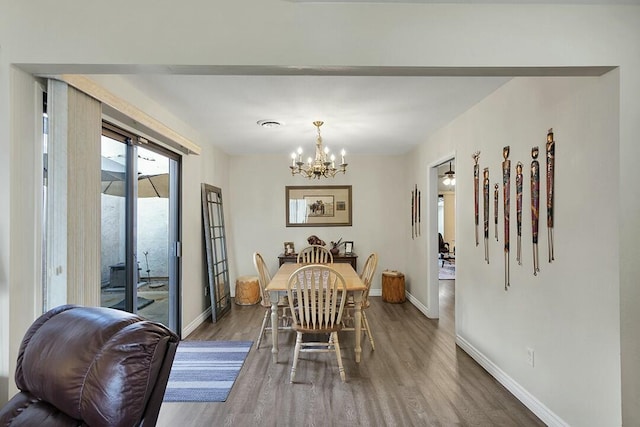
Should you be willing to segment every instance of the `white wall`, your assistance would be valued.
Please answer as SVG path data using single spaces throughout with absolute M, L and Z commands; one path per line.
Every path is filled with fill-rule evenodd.
M 0 403 L 8 397 L 9 391 L 14 392 L 15 386 L 9 376 L 15 369 L 17 354 L 17 345 L 21 340 L 24 332 L 39 312 L 42 301 L 39 289 L 41 279 L 39 259 L 41 229 L 38 214 L 42 208 L 41 199 L 41 170 L 32 166 L 41 164 L 39 145 L 42 141 L 40 124 L 42 109 L 42 95 L 38 96 L 36 81 L 32 76 L 17 69 L 10 69 L 12 86 L 10 95 L 12 100 L 11 136 L 25 145 L 20 150 L 15 147 L 2 151 L 0 159 L 2 174 L 9 172 L 10 182 L 19 182 L 19 188 L 6 185 L 1 186 L 0 195 L 4 192 L 5 205 L 0 216 L 0 235 L 11 243 L 8 248 L 0 249 L 0 299 L 2 303 L 0 311 L 0 354 Z M 12 226 L 4 229 L 10 217 Z M 15 303 L 10 303 L 9 294 Z
M 620 65 L 620 156 L 619 185 L 621 197 L 613 212 L 619 219 L 618 234 L 621 354 L 622 366 L 622 410 L 625 425 L 640 425 L 640 334 L 636 333 L 640 318 L 640 287 L 636 286 L 640 270 L 640 202 L 636 163 L 640 153 L 637 137 L 640 133 L 640 98 L 640 6 L 563 5 L 543 4 L 514 5 L 325 3 L 285 2 L 278 0 L 218 1 L 214 3 L 196 0 L 188 7 L 176 2 L 141 0 L 134 2 L 119 0 L 87 6 L 78 0 L 61 0 L 54 2 L 13 2 L 2 0 L 0 22 L 0 179 L 9 185 L 0 186 L 0 199 L 15 203 L 10 194 L 22 191 L 20 176 L 11 173 L 10 152 L 23 149 L 24 140 L 11 116 L 16 100 L 8 96 L 18 84 L 10 79 L 10 64 L 20 64 L 34 72 L 116 72 L 126 69 L 131 72 L 180 70 L 179 66 L 242 66 L 288 67 L 297 66 L 337 67 L 366 66 L 368 71 L 389 72 L 375 67 L 408 67 L 438 71 L 445 67 L 556 67 Z M 10 347 L 17 345 L 8 338 L 10 329 L 19 335 L 22 324 L 10 321 L 9 306 L 21 307 L 20 293 L 13 290 L 16 275 L 33 268 L 34 259 L 23 259 L 9 250 L 13 241 L 29 231 L 33 224 L 24 224 L 10 205 L 0 217 L 0 354 L 0 398 L 4 397 Z M 224 154 L 213 149 L 198 160 L 189 156 L 184 204 L 186 208 L 183 235 L 193 245 L 201 244 L 198 222 L 199 195 L 195 185 L 203 176 L 212 183 L 224 167 Z M 202 267 L 194 261 L 183 274 L 185 304 L 201 305 L 203 301 L 188 292 L 202 292 L 201 275 L 193 270 Z M 424 253 L 409 246 L 407 266 L 424 257 Z M 216 144 L 213 137 L 193 139 L 202 145 Z M 187 318 L 198 309 L 190 305 L 183 314 Z M 410 181 L 427 184 L 423 177 Z M 550 73 L 573 71 L 550 69 Z
M 148 95 L 143 93 L 126 81 L 114 75 L 92 75 L 90 78 L 105 88 L 199 145 L 203 149 L 200 155 L 182 155 L 181 208 L 180 232 L 182 240 L 181 279 L 182 287 L 181 302 L 181 313 L 182 331 L 185 336 L 201 321 L 210 304 L 210 298 L 203 293 L 208 286 L 204 248 L 201 197 L 201 184 L 205 183 L 222 188 L 226 219 L 230 216 L 227 200 L 229 157 L 224 153 L 215 147 L 215 135 L 201 135 L 184 122 L 167 111 L 170 107 L 156 102 Z M 233 275 L 233 264 L 230 271 Z
M 619 167 L 618 109 L 618 72 L 614 71 L 600 78 L 516 78 L 500 88 L 427 141 L 411 155 L 416 170 L 436 159 L 438 148 L 454 148 L 457 156 L 456 330 L 460 343 L 476 352 L 522 387 L 551 412 L 570 425 L 581 426 L 620 425 L 621 385 L 619 348 L 620 344 L 619 327 L 618 218 L 615 212 L 619 196 L 617 183 L 609 178 Z M 485 264 L 483 243 L 475 247 L 472 152 L 480 151 L 480 168 L 489 167 L 491 185 L 502 182 L 502 147 L 511 146 L 512 177 L 510 290 L 504 291 L 503 218 L 500 195 L 499 243 L 493 237 L 493 189 L 490 193 L 490 264 Z M 554 130 L 556 143 L 555 262 L 548 262 L 544 172 L 546 133 L 551 126 Z M 533 276 L 530 202 L 530 153 L 533 146 L 540 146 L 541 183 L 540 204 L 540 274 Z M 518 160 L 524 164 L 522 266 L 515 263 L 515 166 Z M 535 349 L 534 368 L 527 365 L 527 348 Z M 552 416 L 544 421 L 553 424 L 556 420 Z
M 404 270 L 406 263 L 403 243 L 405 236 L 411 236 L 405 223 L 397 218 L 409 217 L 411 187 L 403 188 L 403 157 L 360 156 L 351 155 L 347 175 L 340 175 L 333 179 L 313 180 L 291 175 L 286 156 L 263 156 L 236 156 L 231 158 L 230 177 L 231 218 L 227 222 L 230 238 L 234 243 L 232 265 L 236 266 L 237 275 L 256 275 L 252 259 L 253 252 L 258 251 L 263 255 L 272 274 L 277 270 L 278 264 L 277 256 L 283 252 L 283 242 L 293 241 L 297 251 L 307 245 L 307 236 L 316 235 L 327 243 L 341 239 L 354 241 L 354 250 L 358 255 L 358 270 L 360 271 L 368 255 L 377 251 L 379 258 L 378 269 L 372 285 L 373 292 L 381 292 L 381 270 L 388 269 Z M 285 214 L 285 186 L 352 185 L 353 226 L 335 227 L 286 227 Z M 311 139 L 309 145 L 315 144 Z
M 183 158 L 182 169 L 183 173 L 182 198 L 182 214 L 181 227 L 183 248 L 181 264 L 182 302 L 182 311 L 183 333 L 188 334 L 201 320 L 201 315 L 206 311 L 210 304 L 210 298 L 203 293 L 208 286 L 208 279 L 206 273 L 206 262 L 201 199 L 201 184 L 206 183 L 221 188 L 223 200 L 225 220 L 227 224 L 230 217 L 229 188 L 229 159 L 227 155 L 219 150 L 208 145 L 204 146 L 201 156 L 188 156 Z M 234 266 L 230 264 L 230 275 L 234 275 Z M 231 244 L 228 248 L 229 252 L 233 246 L 233 239 L 230 235 Z
M 450 251 L 454 251 L 455 244 L 456 238 L 456 230 L 455 226 L 456 218 L 456 209 L 455 192 L 447 192 L 443 193 L 444 199 L 444 232 L 443 237 L 445 242 L 449 243 Z

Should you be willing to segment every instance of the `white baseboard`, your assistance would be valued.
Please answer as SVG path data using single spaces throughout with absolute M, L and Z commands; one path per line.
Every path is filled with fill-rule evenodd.
M 431 318 L 429 314 L 429 309 L 416 298 L 408 292 L 405 291 L 405 295 L 408 300 L 420 311 L 427 317 Z M 371 289 L 369 295 L 372 296 L 382 296 L 382 289 Z
M 432 318 L 429 311 L 428 307 L 426 306 L 415 297 L 411 294 L 409 292 L 405 292 L 406 294 L 407 299 L 420 311 L 428 318 Z
M 456 334 L 456 343 L 491 375 L 546 424 L 550 427 L 567 427 L 570 425 L 564 421 L 508 375 L 488 358 L 463 338 Z
M 182 329 L 182 337 L 183 339 L 191 333 L 211 315 L 211 307 L 209 307 L 188 325 Z

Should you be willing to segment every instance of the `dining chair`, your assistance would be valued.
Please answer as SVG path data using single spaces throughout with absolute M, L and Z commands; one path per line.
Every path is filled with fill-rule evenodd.
M 373 350 L 375 350 L 375 343 L 371 331 L 369 322 L 367 317 L 365 311 L 370 305 L 369 294 L 373 279 L 378 263 L 378 257 L 376 253 L 370 254 L 365 262 L 360 278 L 366 287 L 362 297 L 362 326 L 361 330 L 367 334 Z M 353 321 L 353 313 L 355 309 L 355 303 L 352 297 L 350 296 L 347 301 L 346 306 L 345 322 L 343 323 L 343 331 L 352 331 L 356 330 L 353 326 L 349 327 L 345 326 L 344 323 L 348 321 Z
M 328 264 L 333 263 L 333 256 L 329 250 L 322 246 L 318 245 L 311 245 L 306 247 L 300 251 L 297 257 L 297 263 L 308 264 Z
M 271 313 L 271 305 L 269 292 L 265 289 L 271 280 L 271 276 L 264 260 L 260 253 L 256 252 L 252 255 L 255 268 L 258 274 L 258 278 L 262 296 L 261 303 L 265 310 L 263 321 L 260 330 L 256 345 L 256 349 L 258 349 L 265 332 L 271 332 L 272 325 L 270 325 Z M 291 321 L 288 315 L 289 306 L 287 297 L 283 295 L 279 297 L 278 306 L 278 324 L 277 326 L 279 330 L 289 330 L 292 328 L 287 324 Z
M 341 321 L 347 296 L 346 282 L 342 275 L 327 265 L 311 264 L 299 268 L 290 275 L 287 284 L 287 289 L 292 319 L 292 328 L 296 333 L 296 341 L 290 377 L 291 384 L 295 381 L 296 370 L 299 358 L 300 352 L 334 352 L 337 359 L 341 381 L 345 382 L 345 373 L 341 358 L 338 334 L 342 325 Z M 321 341 L 303 342 L 303 334 L 329 334 L 328 341 Z

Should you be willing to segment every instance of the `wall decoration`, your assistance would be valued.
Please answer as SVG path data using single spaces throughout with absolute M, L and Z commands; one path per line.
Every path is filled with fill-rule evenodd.
M 488 241 L 489 237 L 489 189 L 490 185 L 489 180 L 489 169 L 484 167 L 483 174 L 483 210 L 484 232 L 485 259 L 488 265 L 489 263 L 489 245 Z
M 345 254 L 350 255 L 353 253 L 353 248 L 354 242 L 352 241 L 345 241 L 344 244 L 344 250 Z
M 503 156 L 504 160 L 502 164 L 503 178 L 503 198 L 504 244 L 505 268 L 505 290 L 507 290 L 510 285 L 509 256 L 510 248 L 509 249 L 510 241 L 510 172 L 511 161 L 508 158 L 510 150 L 509 146 L 503 147 Z
M 225 228 L 222 189 L 202 182 L 201 187 L 201 199 L 203 218 L 203 228 L 205 244 L 207 275 L 210 299 L 212 322 L 216 322 L 224 315 L 231 311 L 231 299 L 226 230 Z
M 531 189 L 531 210 L 532 232 L 533 256 L 533 261 L 534 277 L 540 271 L 539 267 L 538 246 L 539 207 L 539 163 L 537 159 L 539 152 L 539 146 L 532 147 L 531 154 L 533 159 L 531 163 L 531 181 L 530 185 Z
M 348 186 L 286 186 L 285 191 L 286 227 L 344 226 L 352 226 L 352 186 Z
M 422 235 L 421 234 L 421 191 L 418 191 L 418 197 L 417 201 L 418 207 L 418 236 Z
M 411 192 L 411 236 L 413 240 L 415 237 L 415 197 L 414 192 L 412 189 Z
M 326 242 L 319 238 L 319 237 L 315 235 L 311 235 L 307 238 L 307 242 L 309 245 L 324 246 L 326 245 Z
M 416 184 L 414 189 L 412 189 L 411 194 L 411 231 L 412 239 L 418 238 L 421 234 L 421 193 L 418 189 Z
M 523 193 L 522 195 L 523 187 L 523 165 L 521 162 L 517 162 L 516 167 L 516 208 L 517 230 L 517 250 L 516 259 L 519 265 L 522 265 L 521 254 L 521 247 L 522 225 L 522 201 Z
M 474 209 L 475 231 L 475 240 L 476 248 L 479 244 L 478 230 L 479 222 L 479 163 L 478 165 L 479 159 L 480 151 L 476 151 L 472 156 L 474 161 Z
M 295 247 L 293 242 L 284 242 L 284 255 L 295 255 Z
M 415 208 L 413 211 L 413 221 L 415 222 L 416 226 L 414 232 L 417 238 L 418 236 L 418 184 L 416 184 L 416 188 L 413 192 L 413 200 L 415 203 Z
M 499 241 L 498 234 L 498 210 L 499 202 L 498 198 L 499 192 L 499 186 L 497 182 L 494 186 L 494 221 L 495 237 L 496 241 Z
M 548 130 L 546 148 L 546 177 L 547 199 L 547 218 L 548 240 L 549 262 L 550 264 L 554 259 L 554 196 L 554 186 L 555 164 L 555 144 L 553 132 L 552 128 Z

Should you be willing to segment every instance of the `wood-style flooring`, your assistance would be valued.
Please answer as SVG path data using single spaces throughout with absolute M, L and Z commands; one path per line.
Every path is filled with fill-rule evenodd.
M 264 313 L 262 306 L 234 306 L 231 312 L 215 324 L 207 321 L 189 336 L 187 340 L 253 340 L 254 344 L 226 402 L 218 403 L 163 403 L 158 422 L 159 427 L 225 426 L 545 426 L 540 420 L 455 344 L 454 321 L 454 280 L 442 280 L 440 284 L 440 320 L 429 320 L 410 303 L 392 304 L 383 302 L 380 297 L 371 297 L 371 306 L 366 311 L 377 347 L 373 352 L 367 337 L 362 338 L 362 360 L 359 365 L 354 362 L 353 332 L 342 332 L 340 337 L 343 361 L 347 377 L 346 383 L 341 383 L 334 353 L 300 355 L 295 384 L 288 383 L 295 333 L 281 333 L 279 337 L 280 351 L 278 364 L 272 364 L 270 334 L 265 337 L 259 350 L 254 347 Z

